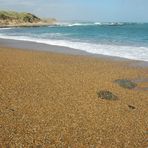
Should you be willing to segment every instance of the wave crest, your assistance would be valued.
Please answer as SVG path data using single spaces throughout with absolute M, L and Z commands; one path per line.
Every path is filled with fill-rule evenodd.
M 7 30 L 12 29 L 14 28 L 0 28 L 0 30 Z
M 69 23 L 65 23 L 67 22 L 63 23 L 58 23 L 53 26 L 57 26 L 66 27 L 81 26 L 119 26 L 131 24 L 132 23 L 128 23 L 116 22 L 103 22 L 105 23 L 99 22 L 85 22 L 79 23 L 81 22 Z M 51 27 L 50 25 L 49 27 Z

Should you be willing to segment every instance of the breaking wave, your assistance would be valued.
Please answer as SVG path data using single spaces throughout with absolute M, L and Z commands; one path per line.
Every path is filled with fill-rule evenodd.
M 134 60 L 147 61 L 148 61 L 148 47 L 144 47 L 128 46 L 115 45 L 107 44 L 98 44 L 90 43 L 78 42 L 74 42 L 66 40 L 60 40 L 44 39 L 40 39 L 28 37 L 22 36 L 5 36 L 1 35 L 0 38 L 7 39 L 20 40 L 25 41 L 29 41 L 39 43 L 44 43 L 44 44 L 60 46 L 67 47 L 75 49 L 84 51 L 89 53 L 96 54 L 106 55 L 111 56 L 125 58 Z
M 75 22 L 73 23 L 69 23 L 63 22 L 65 23 L 61 22 L 63 23 L 58 23 L 54 25 L 53 26 L 61 26 L 66 27 L 81 26 L 120 26 L 134 24 L 138 24 L 136 23 L 128 23 L 124 22 L 126 23 L 122 22 L 102 22 L 104 23 L 100 22 L 85 22 L 79 23 Z M 52 26 L 48 26 L 51 27 L 52 27 Z

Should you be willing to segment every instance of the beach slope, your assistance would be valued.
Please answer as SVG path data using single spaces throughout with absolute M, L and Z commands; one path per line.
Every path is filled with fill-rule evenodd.
M 100 58 L 87 57 L 85 56 L 68 55 L 46 52 L 5 48 L 0 47 L 0 52 L 0 147 L 60 147 L 85 148 L 89 147 L 110 148 L 143 148 L 147 146 L 148 130 L 148 114 L 147 110 L 148 102 L 148 91 L 143 89 L 138 89 L 138 88 L 147 87 L 148 82 L 143 82 L 137 83 L 137 88 L 133 89 L 127 89 L 121 87 L 114 81 L 118 79 L 125 79 L 134 80 L 148 77 L 148 68 L 130 67 L 126 64 L 129 62 L 116 61 Z M 115 100 L 109 100 L 103 99 L 98 96 L 98 91 L 106 90 L 111 92 L 119 98 Z

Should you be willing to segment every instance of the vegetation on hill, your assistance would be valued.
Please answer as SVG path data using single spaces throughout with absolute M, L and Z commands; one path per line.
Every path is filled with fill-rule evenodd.
M 39 23 L 51 23 L 55 22 L 55 19 L 52 19 L 44 20 L 30 13 L 27 13 L 23 12 L 19 13 L 14 11 L 0 11 L 0 26 L 11 25 L 13 26 L 14 24 L 14 26 L 19 25 L 36 24 Z

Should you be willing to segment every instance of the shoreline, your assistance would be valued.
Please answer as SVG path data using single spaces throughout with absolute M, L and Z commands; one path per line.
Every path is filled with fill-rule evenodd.
M 68 55 L 78 55 L 91 57 L 104 59 L 108 60 L 119 61 L 119 62 L 121 61 L 129 63 L 129 66 L 135 67 L 148 68 L 148 62 L 146 61 L 134 60 L 120 57 L 114 56 L 116 57 L 112 56 L 97 54 L 89 53 L 85 51 L 80 50 L 67 47 L 61 46 L 52 45 L 41 43 L 39 43 L 31 41 L 26 41 L 11 39 L 6 39 L 0 38 L 0 46 L 11 48 L 14 48 L 26 50 L 43 51 L 49 52 L 60 53 Z
M 27 24 L 13 25 L 0 25 L 0 28 L 6 28 L 13 27 L 11 28 L 24 27 L 40 27 L 47 26 L 54 25 L 58 22 L 54 23 L 55 22 L 51 23 L 33 23 Z

